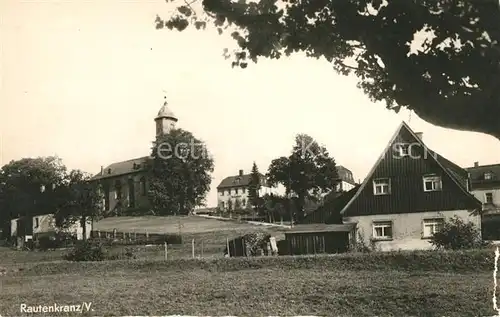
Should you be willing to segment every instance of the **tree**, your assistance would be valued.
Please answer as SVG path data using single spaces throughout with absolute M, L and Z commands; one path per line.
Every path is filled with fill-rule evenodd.
M 100 219 L 103 215 L 104 209 L 103 203 L 104 199 L 103 191 L 96 182 L 92 182 L 90 174 L 77 170 L 72 170 L 67 177 L 66 182 L 56 189 L 57 196 L 59 200 L 58 208 L 55 216 L 56 226 L 65 229 L 71 227 L 74 223 L 79 223 L 82 228 L 83 238 L 86 241 L 87 233 L 87 222 Z
M 242 208 L 242 203 L 240 199 L 238 198 L 236 198 L 234 204 L 234 209 L 236 212 L 240 212 Z
M 40 157 L 38 158 L 24 158 L 16 161 L 12 161 L 1 168 L 0 173 L 0 222 L 4 228 L 4 232 L 10 231 L 10 220 L 15 218 L 24 217 L 30 217 L 39 214 L 53 213 L 57 206 L 57 200 L 53 189 L 61 185 L 64 181 L 66 173 L 66 168 L 58 157 Z
M 230 199 L 229 198 L 227 205 L 227 211 L 229 215 L 230 218 L 233 211 L 233 201 Z
M 257 210 L 259 206 L 260 203 L 259 198 L 259 190 L 261 187 L 261 175 L 255 162 L 254 161 L 252 168 L 250 176 L 250 181 L 248 187 L 248 197 L 249 203 L 252 207 L 253 208 Z
M 354 74 L 359 78 L 358 86 L 374 101 L 385 100 L 387 108 L 397 112 L 403 107 L 413 110 L 421 118 L 433 124 L 445 127 L 486 133 L 500 139 L 500 92 L 496 84 L 500 76 L 500 32 L 498 26 L 500 19 L 499 2 L 495 0 L 473 1 L 458 0 L 454 1 L 436 0 L 408 1 L 388 0 L 259 0 L 255 1 L 203 0 L 189 3 L 180 2 L 176 14 L 164 20 L 156 16 L 156 28 L 183 30 L 191 24 L 200 30 L 205 29 L 208 23 L 213 24 L 221 34 L 225 31 L 232 30 L 231 36 L 240 48 L 233 53 L 233 66 L 247 67 L 249 60 L 257 63 L 259 56 L 275 59 L 301 51 L 314 58 L 325 58 L 333 67 L 335 71 L 343 75 Z M 205 15 L 196 14 L 195 2 L 201 4 Z M 410 51 L 410 45 L 413 41 L 421 48 L 417 51 Z
M 465 222 L 457 216 L 444 223 L 443 227 L 431 236 L 430 243 L 439 249 L 449 249 L 454 250 L 465 249 L 469 249 L 481 246 L 482 243 L 480 231 L 472 222 Z
M 304 216 L 304 207 L 307 199 L 313 199 L 317 196 L 319 192 L 326 192 L 332 190 L 338 182 L 338 175 L 335 160 L 329 154 L 327 150 L 324 146 L 320 146 L 313 138 L 305 134 L 300 134 L 296 136 L 295 144 L 289 157 L 281 157 L 272 161 L 267 174 L 268 182 L 273 186 L 279 183 L 285 186 L 287 197 L 294 193 L 297 212 L 297 220 L 300 221 Z
M 210 189 L 211 175 L 214 169 L 214 161 L 209 155 L 208 151 L 204 143 L 193 136 L 190 132 L 180 129 L 174 129 L 168 134 L 162 135 L 155 140 L 152 151 L 152 158 L 148 164 L 151 180 L 149 193 L 149 197 L 152 207 L 156 210 L 158 215 L 184 215 L 188 214 L 193 210 L 195 206 L 201 206 L 205 201 L 206 195 Z

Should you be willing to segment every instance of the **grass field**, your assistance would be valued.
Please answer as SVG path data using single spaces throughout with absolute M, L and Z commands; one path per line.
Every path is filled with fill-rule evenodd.
M 274 265 L 234 270 L 216 270 L 188 265 L 184 270 L 182 263 L 178 265 L 162 262 L 122 261 L 94 263 L 71 263 L 61 268 L 54 268 L 57 264 L 50 265 L 50 270 L 34 268 L 0 277 L 1 289 L 0 295 L 1 311 L 2 316 L 20 316 L 20 304 L 34 305 L 92 303 L 93 312 L 85 315 L 108 316 L 142 315 L 161 316 L 165 315 L 270 316 L 314 315 L 329 316 L 493 316 L 491 298 L 493 281 L 491 271 L 451 273 L 427 271 L 410 271 L 389 269 L 369 270 L 321 269 L 315 264 L 289 269 Z M 224 261 L 234 261 L 238 259 L 225 259 Z
M 180 232 L 183 234 L 197 234 L 218 231 L 245 231 L 263 228 L 263 226 L 254 225 L 243 222 L 233 221 L 224 221 L 196 216 L 171 216 L 167 217 L 145 216 L 140 217 L 116 217 L 106 218 L 93 223 L 93 230 L 108 231 L 115 229 L 119 232 L 143 232 L 162 234 L 166 233 L 175 234 Z

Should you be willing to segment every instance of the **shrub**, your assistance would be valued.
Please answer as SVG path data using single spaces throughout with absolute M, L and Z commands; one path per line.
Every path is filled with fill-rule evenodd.
M 480 232 L 472 222 L 465 222 L 456 216 L 443 224 L 443 227 L 431 237 L 430 242 L 432 244 L 439 249 L 448 249 L 452 250 L 469 249 L 480 247 L 482 244 Z
M 76 245 L 69 253 L 64 256 L 64 259 L 71 261 L 103 261 L 105 258 L 105 251 L 102 245 L 98 243 L 94 243 L 90 241 L 84 241 Z

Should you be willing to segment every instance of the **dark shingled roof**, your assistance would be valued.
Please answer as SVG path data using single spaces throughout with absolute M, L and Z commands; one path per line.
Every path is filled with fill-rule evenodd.
M 102 179 L 106 178 L 115 177 L 132 173 L 143 171 L 146 165 L 147 161 L 149 157 L 145 156 L 146 157 L 142 157 L 119 162 L 113 163 L 103 169 L 103 175 L 99 172 L 98 174 L 94 175 L 92 179 L 96 180 L 98 179 Z
M 481 189 L 500 188 L 500 164 L 493 164 L 489 165 L 486 165 L 474 167 L 469 167 L 465 169 L 470 173 L 471 183 L 472 190 L 477 189 Z M 491 179 L 485 179 L 485 173 L 491 173 L 492 175 Z
M 355 187 L 350 190 L 346 192 L 339 193 L 333 192 L 326 195 L 323 204 L 314 211 L 306 215 L 306 217 L 302 220 L 301 224 L 322 223 L 342 223 L 342 217 L 340 212 L 344 207 L 353 197 L 360 187 L 360 185 L 356 185 Z
M 355 223 L 337 224 L 333 224 L 315 223 L 313 224 L 299 224 L 295 226 L 288 230 L 284 231 L 285 235 L 287 234 L 302 233 L 325 232 L 350 232 L 354 230 L 357 224 Z
M 341 165 L 337 165 L 336 167 L 340 179 L 350 184 L 355 184 L 355 182 L 352 176 L 352 172 L 348 169 L 345 167 Z

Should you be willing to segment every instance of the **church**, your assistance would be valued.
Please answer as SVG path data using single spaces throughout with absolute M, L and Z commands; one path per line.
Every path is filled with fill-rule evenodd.
M 101 171 L 97 174 L 93 176 L 92 180 L 100 183 L 104 192 L 104 210 L 107 215 L 122 214 L 132 214 L 136 211 L 144 211 L 149 209 L 149 201 L 147 196 L 148 188 L 148 181 L 146 172 L 147 161 L 150 155 L 142 157 L 113 163 L 105 167 L 101 166 Z M 166 99 L 154 120 L 156 125 L 156 137 L 170 133 L 171 130 L 175 128 L 178 119 L 169 108 Z

